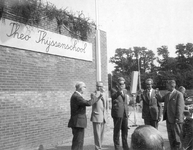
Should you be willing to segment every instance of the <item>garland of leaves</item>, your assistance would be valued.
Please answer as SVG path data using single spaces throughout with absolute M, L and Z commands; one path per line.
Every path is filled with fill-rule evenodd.
M 51 21 L 56 18 L 59 33 L 61 33 L 61 31 L 62 27 L 63 27 L 68 30 L 71 36 L 78 39 L 79 38 L 82 40 L 87 40 L 88 36 L 91 32 L 92 30 L 92 26 L 95 26 L 95 22 L 89 23 L 90 19 L 85 17 L 82 12 L 76 17 L 72 14 L 66 11 L 66 9 L 57 9 L 56 6 L 50 3 L 43 4 L 40 0 L 0 0 L 0 19 L 4 18 L 4 14 L 8 14 L 14 16 L 15 19 L 19 22 L 30 25 L 37 26 L 40 24 L 41 20 L 46 18 L 50 21 Z

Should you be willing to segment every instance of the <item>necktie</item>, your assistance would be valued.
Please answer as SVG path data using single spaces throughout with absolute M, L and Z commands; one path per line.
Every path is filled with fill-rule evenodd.
M 172 92 L 169 92 L 169 100 L 171 98 Z
M 149 99 L 150 97 L 150 90 L 147 90 L 147 95 Z
M 122 90 L 121 95 L 122 97 L 125 102 L 125 96 L 123 91 Z

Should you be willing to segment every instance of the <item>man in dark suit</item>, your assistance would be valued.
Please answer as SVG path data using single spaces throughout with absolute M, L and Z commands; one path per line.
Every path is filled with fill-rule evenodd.
M 136 98 L 136 102 L 139 103 L 141 101 L 143 102 L 142 113 L 142 117 L 144 120 L 144 124 L 146 125 L 150 125 L 156 128 L 157 130 L 158 126 L 158 123 L 161 119 L 161 112 L 162 114 L 161 108 L 162 110 L 161 105 L 157 99 L 157 95 L 158 93 L 152 88 L 153 84 L 153 80 L 150 78 L 149 78 L 145 81 L 146 85 L 146 89 L 147 90 L 141 91 L 140 90 Z
M 72 140 L 72 145 L 71 150 L 83 150 L 84 136 L 84 128 L 86 128 L 87 124 L 86 110 L 86 106 L 90 106 L 97 102 L 101 97 L 102 95 L 99 90 L 96 94 L 97 95 L 91 94 L 91 100 L 85 100 L 82 96 L 86 88 L 86 87 L 85 83 L 81 82 L 78 82 L 75 87 L 76 87 L 76 91 L 73 94 L 70 101 L 71 111 L 71 116 L 69 121 L 68 126 L 72 128 L 73 139 Z
M 159 100 L 160 102 L 164 102 L 163 120 L 166 120 L 167 129 L 171 150 L 181 150 L 182 148 L 182 125 L 184 121 L 184 101 L 183 94 L 175 89 L 176 85 L 176 84 L 175 80 L 170 80 L 166 82 L 166 87 L 169 92 L 161 98 Z
M 125 79 L 121 77 L 118 80 L 117 90 L 112 90 L 111 96 L 112 100 L 112 109 L 111 114 L 113 119 L 114 125 L 113 138 L 115 150 L 120 150 L 120 130 L 121 132 L 122 140 L 122 144 L 123 150 L 127 150 L 129 149 L 127 140 L 128 134 L 128 105 L 129 97 L 126 89 L 125 88 Z

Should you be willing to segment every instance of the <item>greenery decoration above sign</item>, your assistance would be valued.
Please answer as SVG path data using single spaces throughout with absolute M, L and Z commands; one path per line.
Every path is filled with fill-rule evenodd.
M 37 26 L 39 25 L 42 19 L 47 19 L 51 21 L 56 18 L 58 31 L 60 34 L 61 32 L 62 27 L 63 27 L 69 31 L 70 35 L 74 38 L 80 39 L 85 41 L 88 37 L 92 30 L 92 26 L 96 26 L 94 22 L 90 23 L 90 19 L 85 17 L 83 13 L 79 13 L 77 17 L 74 15 L 70 13 L 65 9 L 57 9 L 56 6 L 51 3 L 48 2 L 45 4 L 40 1 L 42 0 L 0 0 L 0 19 L 5 17 L 4 13 L 13 16 L 16 21 L 21 22 L 28 25 Z

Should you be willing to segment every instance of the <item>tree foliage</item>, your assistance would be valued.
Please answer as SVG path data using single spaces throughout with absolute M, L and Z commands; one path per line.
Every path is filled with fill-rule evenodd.
M 140 75 L 142 83 L 142 87 L 143 87 L 145 79 L 150 78 L 154 79 L 154 86 L 159 88 L 161 89 L 165 89 L 165 81 L 169 79 L 174 79 L 177 81 L 177 85 L 180 86 L 182 85 L 189 89 L 193 88 L 193 45 L 192 43 L 189 43 L 185 44 L 180 44 L 176 45 L 176 57 L 170 57 L 169 49 L 166 45 L 160 46 L 162 47 L 157 48 L 157 58 L 155 55 L 152 50 L 150 50 L 144 47 L 135 47 L 126 49 L 120 48 L 116 49 L 115 54 L 114 56 L 110 58 L 110 62 L 114 64 L 115 68 L 112 73 L 112 86 L 116 86 L 117 78 L 121 76 L 125 78 L 126 80 L 126 84 L 128 85 L 128 89 L 129 89 L 131 82 L 131 73 L 134 71 L 140 71 Z
M 115 64 L 115 68 L 113 72 L 112 81 L 112 86 L 115 86 L 117 81 L 117 78 L 121 76 L 125 78 L 126 80 L 126 84 L 129 85 L 130 85 L 131 77 L 131 75 L 133 71 L 137 71 L 140 69 L 140 72 L 142 72 L 142 79 L 146 73 L 150 72 L 153 65 L 153 61 L 155 60 L 155 55 L 152 50 L 148 50 L 147 48 L 143 47 L 133 47 L 133 50 L 132 48 L 126 49 L 122 49 L 120 48 L 116 49 L 115 54 L 114 56 L 110 58 L 110 62 Z M 140 65 L 140 68 L 137 68 L 139 67 Z M 128 87 L 129 89 L 129 86 Z

